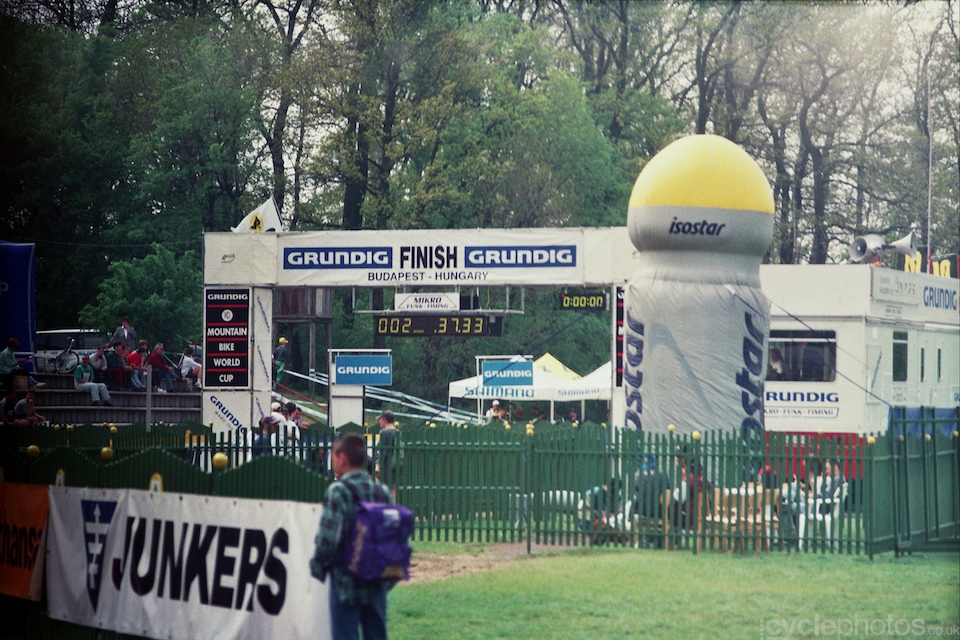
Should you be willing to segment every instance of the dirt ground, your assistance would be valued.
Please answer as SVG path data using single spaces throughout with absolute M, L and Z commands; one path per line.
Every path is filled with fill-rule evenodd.
M 414 551 L 411 562 L 410 583 L 421 583 L 441 580 L 464 574 L 495 569 L 521 560 L 527 557 L 527 543 L 502 543 L 486 545 L 478 549 L 476 553 L 458 554 L 425 553 Z M 534 545 L 531 550 L 532 555 L 548 553 L 556 547 Z

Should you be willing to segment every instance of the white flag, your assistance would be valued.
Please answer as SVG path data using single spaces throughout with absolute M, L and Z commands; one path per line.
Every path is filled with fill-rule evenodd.
M 248 214 L 232 231 L 236 233 L 246 233 L 279 232 L 283 231 L 282 224 L 277 211 L 272 197 Z

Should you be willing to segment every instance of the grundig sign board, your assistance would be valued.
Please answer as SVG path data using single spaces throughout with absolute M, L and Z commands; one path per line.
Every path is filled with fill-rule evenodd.
M 249 289 L 207 289 L 204 296 L 205 310 L 204 345 L 204 386 L 211 388 L 249 388 L 250 306 L 251 295 Z

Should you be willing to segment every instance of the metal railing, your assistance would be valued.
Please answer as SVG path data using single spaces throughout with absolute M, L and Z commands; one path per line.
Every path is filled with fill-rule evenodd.
M 577 545 L 602 544 L 689 550 L 782 551 L 867 554 L 956 541 L 960 535 L 960 480 L 957 439 L 941 419 L 917 436 L 901 433 L 867 438 L 767 434 L 762 454 L 745 446 L 737 433 L 707 433 L 702 436 L 638 433 L 589 423 L 577 426 L 540 423 L 509 428 L 497 422 L 481 426 L 428 423 L 402 427 L 403 442 L 396 451 L 386 451 L 380 479 L 394 486 L 397 499 L 417 513 L 417 539 L 464 541 L 526 541 L 530 544 Z M 320 501 L 332 477 L 329 451 L 339 433 L 331 429 L 285 430 L 261 439 L 242 431 L 215 434 L 206 426 L 135 425 L 121 428 L 85 425 L 68 429 L 32 428 L 17 434 L 23 478 L 30 482 L 148 489 L 158 472 L 166 490 L 260 498 Z M 355 425 L 342 429 L 366 435 L 373 473 L 379 446 L 376 433 Z M 17 480 L 17 465 L 7 465 L 6 480 Z

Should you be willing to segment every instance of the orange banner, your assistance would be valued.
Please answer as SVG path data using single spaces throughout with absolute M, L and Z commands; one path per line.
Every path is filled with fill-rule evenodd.
M 43 575 L 44 546 L 49 505 L 48 486 L 0 482 L 0 593 L 30 600 L 40 600 Z

